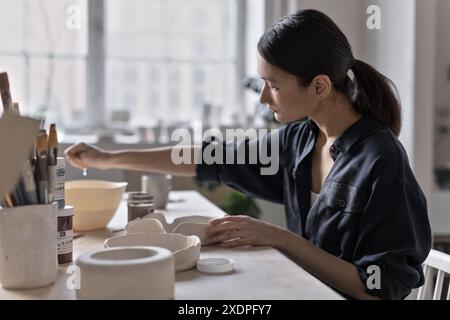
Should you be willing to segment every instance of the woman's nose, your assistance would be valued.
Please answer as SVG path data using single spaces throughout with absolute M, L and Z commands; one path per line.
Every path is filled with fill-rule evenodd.
M 270 104 L 271 100 L 270 89 L 266 82 L 265 82 L 261 91 L 259 100 L 261 104 Z

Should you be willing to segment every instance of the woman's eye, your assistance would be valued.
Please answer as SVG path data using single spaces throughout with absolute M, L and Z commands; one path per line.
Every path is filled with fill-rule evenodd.
M 279 88 L 273 87 L 271 87 L 271 90 L 276 92 L 279 91 Z

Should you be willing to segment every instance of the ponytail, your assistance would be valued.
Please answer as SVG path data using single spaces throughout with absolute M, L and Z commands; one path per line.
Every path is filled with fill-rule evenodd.
M 356 80 L 356 84 L 358 92 L 356 96 L 355 109 L 360 113 L 364 115 L 369 114 L 373 116 L 386 126 L 398 137 L 401 129 L 401 109 L 395 86 L 391 80 L 380 73 L 367 63 L 359 60 L 354 60 L 354 64 L 351 68 L 354 74 Z

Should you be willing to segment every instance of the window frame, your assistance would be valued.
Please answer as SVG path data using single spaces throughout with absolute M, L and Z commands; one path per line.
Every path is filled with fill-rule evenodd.
M 88 1 L 88 48 L 86 68 L 87 84 L 87 100 L 85 121 L 84 125 L 92 129 L 97 128 L 108 129 L 113 127 L 112 121 L 107 118 L 108 112 L 106 105 L 106 64 L 107 60 L 106 49 L 106 15 L 105 0 Z M 241 79 L 244 79 L 246 72 L 246 52 L 247 48 L 246 37 L 247 0 L 236 0 L 237 8 L 237 18 L 235 54 L 235 59 L 234 63 L 237 76 Z M 238 107 L 235 111 L 236 115 L 240 116 L 239 121 L 239 125 L 248 126 L 246 113 L 239 112 L 245 105 L 245 91 L 240 81 L 237 81 L 235 87 Z M 133 58 L 126 58 L 126 60 L 133 60 Z M 170 121 L 167 125 L 171 125 Z
M 45 58 L 51 56 L 56 59 L 79 60 L 85 60 L 85 78 L 86 92 L 85 111 L 82 115 L 80 121 L 64 128 L 71 131 L 81 128 L 90 130 L 101 129 L 109 129 L 114 126 L 109 118 L 109 111 L 106 107 L 106 65 L 107 61 L 106 44 L 106 0 L 87 0 L 87 54 L 57 54 L 52 52 L 48 53 L 31 53 L 28 49 L 20 52 L 0 52 L 0 56 L 22 58 L 24 65 L 23 70 L 24 103 L 29 103 L 32 89 L 31 85 L 30 62 L 31 58 Z M 233 61 L 235 71 L 238 78 L 243 79 L 246 75 L 247 62 L 245 58 L 248 48 L 246 32 L 247 6 L 247 0 L 237 0 L 237 25 L 235 33 L 236 43 L 234 47 L 235 53 Z M 232 113 L 239 116 L 239 125 L 246 125 L 246 112 L 241 112 L 245 107 L 245 91 L 240 81 L 236 81 L 235 87 L 236 97 L 236 108 Z M 29 1 L 25 0 L 23 4 L 24 16 L 25 46 L 28 42 L 28 27 Z

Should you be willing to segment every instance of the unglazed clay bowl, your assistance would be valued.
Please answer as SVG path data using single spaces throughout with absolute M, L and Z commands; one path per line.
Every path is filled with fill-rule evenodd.
M 171 223 L 167 223 L 165 216 L 159 210 L 145 216 L 141 219 L 132 221 L 128 223 L 126 228 L 128 233 L 141 232 L 149 233 L 161 227 L 159 225 L 151 220 L 158 220 L 163 228 L 161 232 L 174 233 L 179 233 L 185 235 L 196 235 L 203 242 L 205 235 L 205 230 L 207 227 L 209 221 L 214 217 L 203 216 L 197 215 L 185 216 L 177 218 Z
M 125 190 L 128 184 L 127 182 L 114 182 L 98 180 L 77 180 L 73 181 L 69 181 L 65 183 L 65 198 L 66 204 L 74 207 L 73 228 L 77 231 L 87 231 L 106 228 L 106 227 L 113 217 L 118 208 Z
M 179 234 L 167 233 L 160 233 L 155 232 L 151 233 L 132 233 L 125 235 L 113 237 L 105 240 L 104 244 L 106 248 L 121 247 L 150 246 L 162 247 L 171 251 L 175 258 L 175 271 L 178 272 L 188 270 L 195 267 L 200 254 L 201 244 L 200 239 L 196 236 L 187 236 Z
M 161 233 L 166 233 L 165 227 L 163 225 L 159 220 L 152 218 L 146 218 L 142 219 L 139 219 L 131 221 L 126 225 L 125 229 L 127 233 L 127 234 L 136 233 L 154 233 L 152 232 Z
M 97 251 L 86 253 L 78 257 L 76 263 L 79 268 L 80 283 L 79 289 L 76 290 L 76 295 L 78 299 L 99 299 L 103 300 L 116 299 L 173 299 L 175 286 L 174 258 L 172 253 L 167 249 L 159 247 L 117 247 L 119 248 L 97 250 Z

